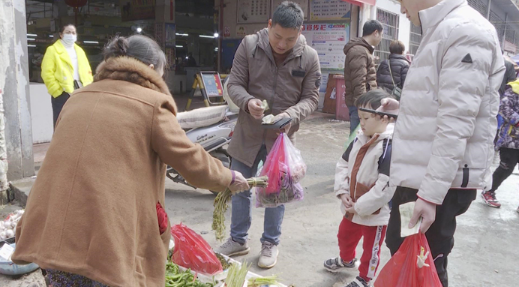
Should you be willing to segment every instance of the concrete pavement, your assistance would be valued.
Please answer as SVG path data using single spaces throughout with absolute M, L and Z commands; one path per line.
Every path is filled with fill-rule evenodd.
M 357 271 L 341 272 L 334 274 L 325 271 L 322 266 L 324 260 L 338 255 L 336 234 L 342 216 L 339 209 L 339 203 L 333 194 L 334 172 L 337 159 L 342 155 L 343 147 L 349 131 L 349 123 L 336 121 L 329 115 L 316 113 L 303 123 L 297 137 L 297 146 L 301 150 L 308 167 L 307 177 L 303 181 L 305 192 L 305 199 L 301 202 L 287 204 L 283 227 L 278 264 L 270 270 L 259 269 L 256 265 L 261 246 L 259 241 L 263 228 L 263 209 L 252 207 L 252 226 L 249 233 L 251 250 L 249 255 L 235 258 L 241 261 L 245 260 L 253 263 L 252 271 L 264 275 L 278 274 L 286 284 L 293 284 L 298 287 L 342 287 L 357 275 Z M 516 263 L 519 253 L 515 240 L 519 237 L 519 214 L 515 210 L 519 204 L 519 194 L 518 190 L 519 178 L 516 172 L 504 183 L 496 194 L 503 205 L 500 209 L 493 209 L 483 204 L 479 196 L 467 213 L 459 218 L 454 251 L 449 258 L 450 287 L 507 286 L 518 286 L 519 270 Z M 173 225 L 182 222 L 199 233 L 214 247 L 218 246 L 211 229 L 214 195 L 205 190 L 194 190 L 166 179 L 166 208 Z M 35 147 L 35 159 L 42 160 L 48 145 Z M 382 265 L 390 258 L 388 249 L 384 246 L 382 252 Z M 228 211 L 226 223 L 228 229 L 230 224 L 230 212 Z M 360 257 L 362 250 L 359 244 L 358 253 Z
M 263 230 L 263 209 L 252 207 L 252 226 L 249 233 L 251 252 L 246 256 L 236 258 L 254 263 L 252 270 L 262 275 L 279 274 L 284 284 L 293 284 L 298 287 L 308 287 L 343 286 L 357 275 L 357 271 L 341 272 L 334 274 L 325 271 L 322 266 L 325 259 L 338 256 L 338 250 L 336 234 L 341 218 L 338 201 L 333 194 L 334 172 L 337 159 L 342 155 L 343 147 L 349 131 L 349 123 L 336 121 L 331 117 L 321 114 L 316 114 L 302 124 L 297 140 L 297 145 L 301 150 L 308 167 L 308 172 L 303 184 L 305 191 L 305 199 L 301 202 L 287 204 L 280 247 L 280 253 L 277 265 L 270 270 L 261 270 L 256 266 L 261 246 L 259 241 Z M 503 286 L 518 286 L 519 270 L 516 263 L 519 257 L 519 251 L 515 241 L 519 236 L 519 215 L 515 210 L 519 204 L 518 178 L 515 173 L 503 185 L 498 192 L 498 198 L 504 205 L 499 209 L 493 209 L 483 204 L 479 196 L 465 215 L 459 217 L 455 248 L 449 258 L 450 287 Z M 218 246 L 211 228 L 214 195 L 204 190 L 194 190 L 184 186 L 167 182 L 166 207 L 173 225 L 182 222 L 199 233 L 214 247 Z M 384 246 L 382 253 L 382 264 L 386 263 L 390 256 L 388 249 Z M 230 212 L 228 212 L 226 223 L 228 229 L 230 222 Z M 362 250 L 359 244 L 358 253 L 360 257 Z

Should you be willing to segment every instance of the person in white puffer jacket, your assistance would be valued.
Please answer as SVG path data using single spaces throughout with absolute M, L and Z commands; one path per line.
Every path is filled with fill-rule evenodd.
M 422 216 L 421 232 L 426 234 L 440 279 L 444 287 L 448 287 L 447 258 L 453 247 L 457 216 L 464 213 L 476 197 L 477 189 L 485 189 L 491 186 L 491 167 L 494 152 L 493 145 L 497 124 L 496 118 L 499 107 L 499 90 L 505 69 L 496 29 L 478 12 L 469 6 L 466 0 L 400 0 L 402 13 L 406 14 L 413 24 L 422 28 L 422 41 L 408 73 L 401 97 L 400 110 L 394 133 L 390 185 L 396 188 L 386 242 L 392 254 L 397 252 L 404 239 L 399 236 L 401 227 L 399 205 L 416 200 L 413 216 L 409 225 L 414 226 Z

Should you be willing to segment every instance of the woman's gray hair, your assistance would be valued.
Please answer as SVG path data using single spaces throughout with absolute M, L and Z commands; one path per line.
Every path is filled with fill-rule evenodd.
M 127 38 L 119 36 L 115 37 L 105 48 L 103 54 L 105 60 L 115 57 L 125 56 L 134 58 L 149 66 L 149 65 L 153 65 L 156 71 L 163 71 L 166 66 L 167 62 L 165 54 L 157 43 L 152 39 L 143 35 L 134 35 Z

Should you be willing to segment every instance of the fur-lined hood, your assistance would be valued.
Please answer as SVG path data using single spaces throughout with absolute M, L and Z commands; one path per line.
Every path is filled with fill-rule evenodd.
M 143 87 L 151 89 L 171 96 L 168 86 L 158 73 L 143 63 L 133 58 L 122 56 L 124 57 L 110 58 L 103 62 L 97 67 L 96 74 L 93 81 L 96 82 L 107 79 L 116 80 L 122 80 L 137 84 Z

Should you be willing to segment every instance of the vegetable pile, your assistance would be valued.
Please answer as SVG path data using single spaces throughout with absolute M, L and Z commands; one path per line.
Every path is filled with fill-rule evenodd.
M 282 204 L 290 202 L 296 200 L 302 200 L 304 193 L 302 186 L 293 179 L 295 178 L 291 173 L 289 167 L 283 163 L 279 163 L 279 173 L 277 185 L 280 189 L 276 192 L 269 192 L 265 189 L 260 189 L 258 193 L 257 191 L 256 204 L 257 207 L 276 207 Z M 301 175 L 296 175 L 296 178 Z
M 278 284 L 277 279 L 278 279 L 276 275 L 275 275 L 268 277 L 256 278 L 252 278 L 248 280 L 248 287 L 260 287 L 266 285 L 274 285 Z
M 9 215 L 4 221 L 5 222 L 0 222 L 0 240 L 3 240 L 14 237 L 15 235 L 16 226 L 24 213 L 24 210 L 19 210 L 14 213 Z
M 172 262 L 168 262 L 166 266 L 166 282 L 165 286 L 168 287 L 212 287 L 215 285 L 211 283 L 203 283 L 196 279 L 194 275 L 192 274 L 190 269 L 183 272 L 181 272 L 178 266 Z
M 306 165 L 301 156 L 300 151 L 295 148 L 290 139 L 285 133 L 281 133 L 278 137 L 268 155 L 260 175 L 269 177 L 268 188 L 257 187 L 255 190 L 256 194 L 256 207 L 276 207 L 280 205 L 294 201 L 299 201 L 303 199 L 304 195 L 304 191 L 299 182 L 303 179 L 306 173 Z
M 229 269 L 227 277 L 225 281 L 226 287 L 243 287 L 248 271 L 250 264 L 244 263 L 240 266 L 239 264 L 233 264 Z
M 222 265 L 222 269 L 225 270 L 229 268 L 230 267 L 230 263 L 220 254 L 219 253 L 215 253 L 216 256 L 219 260 Z
M 214 207 L 212 229 L 215 231 L 216 239 L 223 242 L 225 230 L 225 212 L 227 211 L 229 202 L 230 202 L 232 196 L 232 192 L 228 189 L 223 192 L 219 193 L 214 202 Z M 268 183 L 268 177 L 264 176 L 265 177 L 251 178 L 247 180 L 250 187 L 267 187 Z

